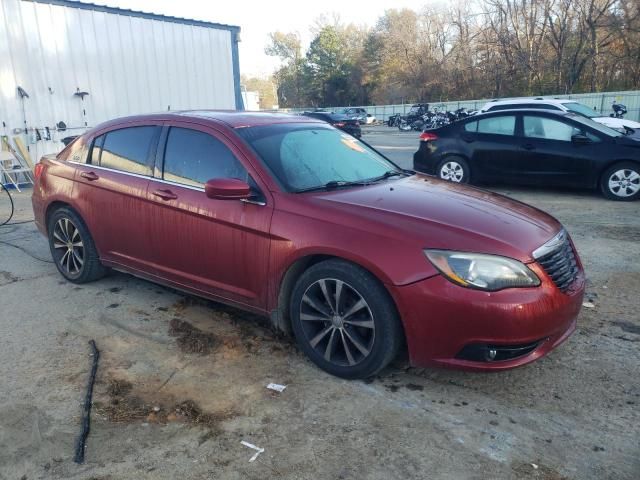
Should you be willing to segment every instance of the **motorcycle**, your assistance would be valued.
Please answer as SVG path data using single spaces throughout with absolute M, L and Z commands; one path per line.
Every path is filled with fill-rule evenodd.
M 387 123 L 388 127 L 394 127 L 398 126 L 399 122 L 400 122 L 401 116 L 400 114 L 394 114 L 389 117 Z
M 625 105 L 617 103 L 614 101 L 612 105 L 612 110 L 613 108 L 614 113 L 610 114 L 610 117 L 619 118 L 624 118 L 624 116 L 627 112 L 627 108 Z

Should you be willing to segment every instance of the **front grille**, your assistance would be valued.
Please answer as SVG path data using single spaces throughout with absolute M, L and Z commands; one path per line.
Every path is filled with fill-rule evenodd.
M 562 230 L 558 235 L 534 252 L 533 256 L 544 269 L 559 289 L 563 292 L 567 291 L 576 278 L 579 270 L 576 256 L 566 231 Z

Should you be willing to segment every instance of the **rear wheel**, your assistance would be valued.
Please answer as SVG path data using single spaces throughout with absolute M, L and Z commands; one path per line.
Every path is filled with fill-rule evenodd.
M 96 280 L 104 276 L 108 270 L 100 262 L 94 242 L 85 224 L 78 214 L 68 207 L 62 207 L 53 212 L 48 221 L 48 236 L 51 253 L 55 264 L 61 274 L 68 280 L 75 283 L 84 283 Z
M 329 260 L 317 264 L 308 269 L 297 282 L 291 296 L 290 311 L 293 329 L 297 342 L 308 357 L 322 369 L 334 375 L 345 378 L 366 378 L 377 373 L 395 357 L 401 342 L 402 334 L 399 317 L 389 294 L 379 281 L 364 269 L 341 260 Z
M 640 198 L 640 165 L 630 162 L 622 162 L 614 165 L 605 171 L 601 179 L 600 187 L 603 194 L 606 198 L 619 201 L 631 201 Z
M 440 162 L 436 170 L 436 173 L 439 178 L 456 183 L 469 183 L 470 177 L 470 170 L 466 161 L 460 157 L 448 157 Z

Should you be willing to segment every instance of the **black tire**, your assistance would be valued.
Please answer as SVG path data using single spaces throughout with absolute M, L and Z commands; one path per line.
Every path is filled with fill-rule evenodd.
M 603 174 L 600 181 L 600 189 L 603 195 L 610 200 L 621 201 L 632 201 L 640 198 L 640 164 L 632 162 L 620 162 L 609 167 Z
M 50 250 L 55 264 L 58 270 L 68 281 L 79 284 L 90 282 L 101 278 L 109 271 L 101 264 L 95 244 L 83 220 L 74 210 L 68 207 L 60 207 L 49 216 L 47 227 Z
M 369 272 L 351 263 L 337 259 L 324 261 L 314 265 L 304 272 L 295 284 L 289 305 L 293 332 L 300 347 L 317 366 L 333 375 L 347 379 L 366 378 L 374 375 L 386 366 L 396 355 L 403 339 L 403 333 L 398 313 L 389 294 L 381 283 Z M 338 281 L 343 283 L 338 294 Z M 366 304 L 358 308 L 361 300 Z M 317 308 L 310 307 L 313 302 Z M 322 290 L 323 283 L 327 290 Z M 337 310 L 338 315 L 332 315 Z
M 454 183 L 458 183 L 465 184 L 470 183 L 471 173 L 468 163 L 464 158 L 457 156 L 448 156 L 439 163 L 436 169 L 436 176 L 444 180 L 450 181 Z

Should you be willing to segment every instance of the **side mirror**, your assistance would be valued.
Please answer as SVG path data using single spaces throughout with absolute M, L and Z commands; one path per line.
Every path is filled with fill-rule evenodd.
M 583 145 L 592 143 L 591 139 L 589 139 L 587 135 L 583 134 L 576 134 L 571 137 L 572 144 L 573 143 L 579 145 Z
M 208 198 L 226 200 L 235 200 L 248 199 L 251 195 L 251 190 L 249 185 L 244 181 L 238 179 L 228 178 L 219 178 L 207 181 L 205 185 L 205 193 Z

